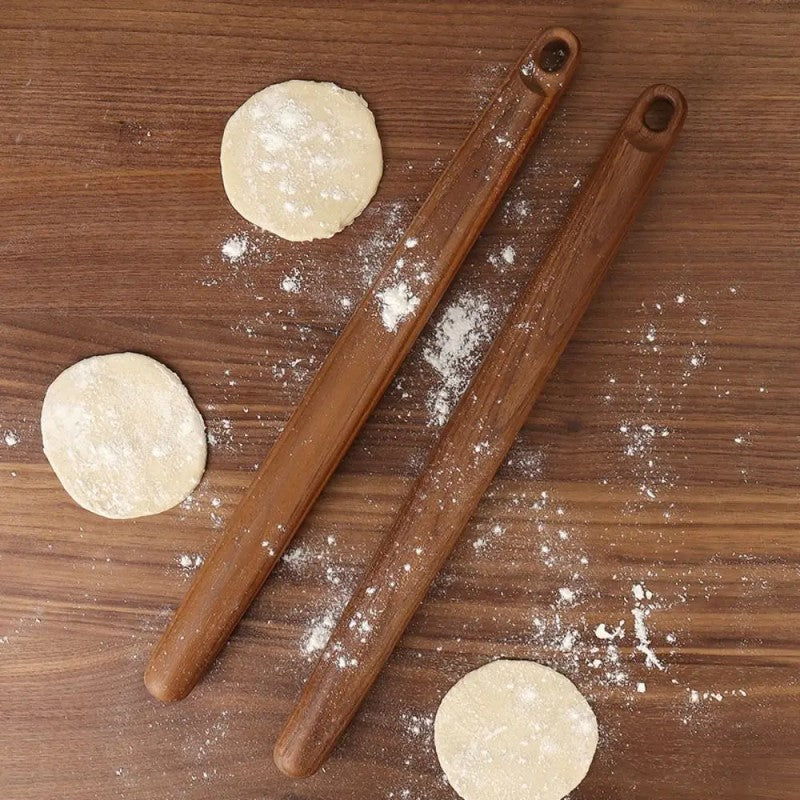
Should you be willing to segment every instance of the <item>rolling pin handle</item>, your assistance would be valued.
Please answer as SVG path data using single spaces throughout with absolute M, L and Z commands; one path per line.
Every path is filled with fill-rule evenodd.
M 572 78 L 578 66 L 580 54 L 580 43 L 576 35 L 566 28 L 556 26 L 543 30 L 534 40 L 518 62 L 516 71 L 522 82 L 528 89 L 545 96 L 557 95 Z
M 687 103 L 682 93 L 676 88 L 667 84 L 654 84 L 645 89 L 637 99 L 624 124 L 626 138 L 639 149 L 646 151 L 660 150 L 668 146 L 683 126 L 687 111 Z

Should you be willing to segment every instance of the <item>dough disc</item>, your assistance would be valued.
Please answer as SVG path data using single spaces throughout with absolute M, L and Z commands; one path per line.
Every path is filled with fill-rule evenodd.
M 441 701 L 434 723 L 434 737 L 437 756 L 451 786 L 464 800 L 560 800 L 575 788 L 585 776 L 593 759 L 598 739 L 596 719 L 588 703 L 568 679 L 554 670 L 530 661 L 500 659 L 468 673 L 451 688 Z
M 159 513 L 176 505 L 192 492 L 202 476 L 206 460 L 206 439 L 203 419 L 177 375 L 156 360 L 137 353 L 118 353 L 87 358 L 66 369 L 55 379 L 46 392 L 41 415 L 41 427 L 45 455 L 66 491 L 83 508 L 108 518 L 129 518 Z
M 330 237 L 351 223 L 364 209 L 374 195 L 382 174 L 382 151 L 373 115 L 361 97 L 332 83 L 292 80 L 270 86 L 250 97 L 229 119 L 222 136 L 221 167 L 224 187 L 230 203 L 248 221 L 288 240 L 301 241 Z

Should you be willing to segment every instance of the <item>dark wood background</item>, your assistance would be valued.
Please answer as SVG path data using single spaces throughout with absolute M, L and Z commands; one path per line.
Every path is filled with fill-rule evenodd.
M 454 796 L 441 777 L 426 724 L 418 735 L 410 716 L 430 717 L 446 689 L 467 670 L 501 654 L 539 659 L 569 674 L 593 702 L 603 732 L 598 757 L 575 798 L 793 798 L 800 792 L 798 480 L 800 476 L 800 196 L 796 190 L 800 165 L 800 15 L 794 3 L 447 3 L 5 2 L 0 13 L 0 793 L 5 800 L 344 798 L 442 799 Z M 177 558 L 204 553 L 346 318 L 336 298 L 362 292 L 365 273 L 425 194 L 503 74 L 536 29 L 555 22 L 573 27 L 585 46 L 580 74 L 450 293 L 482 291 L 501 307 L 533 269 L 577 190 L 635 95 L 652 81 L 673 81 L 689 99 L 685 134 L 477 517 L 325 772 L 302 783 L 283 778 L 271 764 L 272 743 L 311 663 L 301 647 L 314 620 L 345 597 L 436 436 L 424 402 L 435 380 L 418 347 L 350 452 L 297 538 L 307 556 L 277 570 L 205 683 L 184 703 L 162 707 L 147 695 L 140 679 L 147 655 L 191 577 Z M 385 150 L 386 172 L 373 205 L 350 229 L 326 242 L 292 246 L 261 236 L 262 255 L 236 270 L 220 259 L 220 242 L 247 227 L 226 203 L 218 171 L 218 146 L 225 119 L 248 95 L 270 83 L 295 77 L 332 80 L 363 93 L 376 115 Z M 216 435 L 205 479 L 191 507 L 136 521 L 109 522 L 74 506 L 42 457 L 38 420 L 44 389 L 61 370 L 83 356 L 128 349 L 149 353 L 179 371 Z M 641 581 L 653 592 L 650 635 L 667 671 L 648 671 L 632 645 L 631 586 Z M 595 625 L 626 619 L 619 686 L 588 666 Z M 623 426 L 666 425 L 670 436 L 627 455 Z M 281 277 L 298 265 L 305 284 L 298 295 L 280 291 Z M 518 259 L 502 273 L 492 257 L 511 241 Z M 560 650 L 558 633 L 574 628 L 582 638 L 573 653 Z M 575 605 L 556 604 L 563 585 L 579 591 Z M 529 216 L 514 215 L 520 201 L 530 203 Z

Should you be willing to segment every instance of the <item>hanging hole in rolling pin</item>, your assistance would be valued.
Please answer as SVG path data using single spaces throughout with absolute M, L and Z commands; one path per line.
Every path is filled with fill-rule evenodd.
M 557 26 L 545 30 L 532 42 L 528 52 L 519 63 L 520 76 L 527 89 L 544 96 L 551 96 L 562 91 L 564 86 L 571 80 L 577 69 L 580 51 L 580 42 L 573 32 L 566 28 Z
M 644 125 L 651 131 L 655 133 L 662 132 L 667 129 L 675 112 L 675 105 L 671 99 L 663 96 L 658 96 L 653 99 L 647 108 L 644 114 Z
M 570 48 L 567 42 L 562 39 L 558 38 L 544 44 L 538 56 L 537 61 L 540 68 L 547 73 L 556 73 L 565 65 L 570 53 Z
M 636 148 L 645 152 L 662 149 L 668 141 L 680 131 L 686 114 L 687 103 L 680 91 L 668 84 L 654 84 L 643 91 L 632 108 L 624 125 L 624 135 Z

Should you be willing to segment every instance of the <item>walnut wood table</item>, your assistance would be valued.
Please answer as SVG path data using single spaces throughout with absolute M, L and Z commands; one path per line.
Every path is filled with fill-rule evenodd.
M 6 800 L 147 800 L 452 799 L 432 751 L 430 719 L 444 691 L 466 671 L 500 655 L 536 659 L 564 671 L 591 699 L 603 732 L 598 758 L 575 798 L 794 800 L 800 789 L 800 525 L 800 321 L 798 165 L 800 13 L 790 4 L 647 2 L 606 3 L 79 3 L 6 1 L 0 19 L 0 573 L 0 795 Z M 471 355 L 477 360 L 515 293 L 534 270 L 599 154 L 640 89 L 659 80 L 681 88 L 691 108 L 683 134 L 603 286 L 477 513 L 340 746 L 322 771 L 306 781 L 290 781 L 273 766 L 271 747 L 325 635 L 438 436 L 435 401 L 458 391 L 433 368 L 448 310 L 486 302 L 488 320 Z M 185 701 L 164 706 L 149 697 L 142 682 L 143 667 L 173 608 L 345 321 L 369 279 L 516 57 L 537 29 L 566 24 L 582 39 L 582 63 L 574 82 L 415 348 L 210 674 Z M 157 517 L 114 523 L 80 510 L 65 495 L 42 455 L 37 420 L 45 387 L 63 368 L 86 355 L 130 349 L 152 354 L 180 373 L 207 420 L 212 441 L 207 476 L 190 503 Z M 330 240 L 297 246 L 253 233 L 225 201 L 216 161 L 226 117 L 254 90 L 291 77 L 327 79 L 362 92 L 376 115 L 385 150 L 386 173 L 373 204 L 352 227 Z M 235 264 L 221 252 L 224 241 L 246 233 L 247 255 Z M 604 636 L 623 620 L 625 637 L 611 641 Z M 635 636 L 635 617 L 646 624 L 647 644 Z M 645 664 L 648 648 L 665 670 Z

